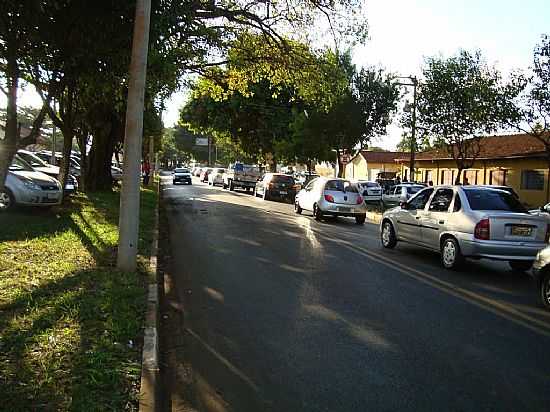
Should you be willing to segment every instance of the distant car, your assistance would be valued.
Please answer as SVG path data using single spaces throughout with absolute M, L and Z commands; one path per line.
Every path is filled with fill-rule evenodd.
M 198 167 L 196 167 L 193 172 L 192 175 L 196 177 L 200 177 L 200 175 L 201 173 L 204 168 Z
M 512 195 L 517 199 L 519 199 L 519 196 L 512 187 L 507 186 L 495 185 L 473 185 L 473 187 L 482 187 L 498 189 L 506 191 Z
M 30 165 L 19 157 L 15 156 L 12 163 L 9 167 L 4 189 L 0 193 L 0 212 L 8 210 L 17 204 L 22 205 L 47 207 L 60 204 L 62 200 L 62 193 L 59 181 L 43 173 L 35 171 Z
M 382 200 L 384 207 L 391 207 L 398 206 L 400 203 L 405 202 L 409 199 L 415 194 L 426 187 L 426 186 L 418 184 L 405 183 L 403 184 L 399 184 L 392 187 L 385 193 L 382 196 Z
M 321 220 L 325 216 L 335 216 L 354 217 L 357 224 L 363 224 L 366 219 L 366 207 L 362 197 L 358 192 L 357 186 L 347 180 L 334 178 L 319 177 L 308 183 L 305 188 L 298 193 L 295 200 L 295 212 L 301 214 L 303 210 L 312 211 L 316 220 Z
M 70 157 L 70 169 L 69 173 L 74 176 L 78 178 L 81 176 L 80 158 L 72 155 Z M 44 161 L 51 164 L 51 152 L 45 151 L 38 152 L 33 153 Z M 61 165 L 62 156 L 59 152 L 55 154 L 56 164 Z
M 18 150 L 16 156 L 18 156 L 31 166 L 35 171 L 41 172 L 53 178 L 57 179 L 59 175 L 59 167 L 51 165 L 43 160 L 34 153 L 26 150 Z M 65 186 L 64 191 L 67 193 L 74 193 L 78 188 L 78 183 L 76 178 L 69 173 Z
M 531 215 L 513 195 L 506 191 L 487 187 L 471 186 L 440 186 L 425 188 L 399 207 L 386 211 L 383 215 L 380 227 L 381 244 L 386 248 L 393 248 L 400 240 L 440 252 L 442 265 L 450 270 L 459 266 L 465 258 L 502 260 L 507 261 L 512 269 L 520 271 L 529 270 L 539 250 L 546 246 L 550 234 L 549 226 L 544 218 Z
M 277 173 L 266 173 L 256 184 L 254 191 L 254 195 L 263 197 L 264 200 L 268 200 L 277 199 L 286 200 L 293 202 L 296 196 L 297 188 L 294 178 L 290 175 Z
M 382 198 L 382 188 L 377 182 L 365 181 L 357 181 L 359 191 L 363 197 L 366 202 L 381 202 Z
M 208 184 L 214 186 L 218 185 L 223 186 L 223 174 L 225 173 L 225 169 L 221 168 L 214 168 L 212 172 L 208 174 Z
M 532 275 L 536 282 L 537 287 L 542 304 L 546 309 L 550 310 L 550 246 L 547 246 L 538 252 L 533 266 Z
M 208 175 L 214 170 L 211 168 L 203 168 L 201 171 L 200 177 L 199 178 L 201 182 L 206 183 L 208 182 Z
M 111 168 L 111 175 L 114 181 L 121 181 L 123 177 L 123 170 L 120 168 L 112 165 Z
M 176 168 L 175 170 L 174 168 L 173 179 L 173 184 L 175 185 L 181 183 L 191 185 L 192 183 L 192 177 L 189 169 L 185 168 Z

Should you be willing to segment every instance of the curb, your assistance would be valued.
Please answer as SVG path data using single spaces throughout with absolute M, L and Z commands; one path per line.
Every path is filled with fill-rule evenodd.
M 159 338 L 158 334 L 159 312 L 159 299 L 157 279 L 157 266 L 159 223 L 160 182 L 159 180 L 157 187 L 158 193 L 158 200 L 155 210 L 155 214 L 150 262 L 150 269 L 154 275 L 155 281 L 148 285 L 147 306 L 145 321 L 144 337 L 142 357 L 142 365 L 141 380 L 139 400 L 139 412 L 153 412 L 158 410 L 159 398 Z

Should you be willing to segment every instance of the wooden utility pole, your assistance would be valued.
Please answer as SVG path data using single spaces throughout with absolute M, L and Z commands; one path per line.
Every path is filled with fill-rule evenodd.
M 124 165 L 122 186 L 120 200 L 119 231 L 119 240 L 117 262 L 117 269 L 124 271 L 135 271 L 137 263 L 138 242 L 139 228 L 141 162 L 142 146 L 144 98 L 147 65 L 151 4 L 151 0 L 137 0 L 134 28 L 126 117 L 124 148 Z

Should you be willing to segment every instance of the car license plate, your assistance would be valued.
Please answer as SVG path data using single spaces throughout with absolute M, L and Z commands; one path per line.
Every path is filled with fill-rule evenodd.
M 47 195 L 48 200 L 49 199 L 57 199 L 57 194 L 49 193 Z
M 287 193 L 287 191 L 280 191 L 279 193 L 282 195 L 286 195 Z
M 531 236 L 532 232 L 532 228 L 533 227 L 512 225 L 511 230 L 511 234 L 515 236 L 520 236 L 524 237 Z
M 351 209 L 347 207 L 340 207 L 339 206 L 338 211 L 343 212 L 350 212 Z

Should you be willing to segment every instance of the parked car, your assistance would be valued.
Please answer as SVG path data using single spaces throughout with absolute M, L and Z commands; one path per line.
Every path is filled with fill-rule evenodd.
M 199 178 L 201 182 L 206 183 L 208 182 L 208 178 L 209 174 L 214 170 L 211 168 L 203 168 L 201 171 L 200 177 Z
M 18 156 L 31 166 L 34 170 L 40 172 L 57 179 L 59 175 L 59 166 L 54 166 L 49 164 L 44 161 L 34 153 L 26 150 L 18 150 L 16 156 Z M 64 189 L 65 193 L 74 193 L 78 188 L 78 183 L 76 178 L 69 173 Z
M 191 185 L 192 183 L 192 177 L 189 169 L 185 168 L 176 168 L 175 170 L 174 168 L 173 179 L 173 184 L 175 185 L 181 183 Z
M 382 188 L 377 182 L 365 181 L 358 181 L 357 183 L 359 191 L 363 197 L 365 202 L 378 202 L 378 203 L 382 201 Z
M 231 191 L 232 191 L 236 188 L 241 188 L 247 190 L 254 190 L 256 184 L 260 177 L 260 170 L 257 166 L 244 164 L 240 162 L 235 163 L 230 165 L 223 176 L 223 186 Z
M 424 185 L 409 183 L 402 183 L 404 184 L 399 184 L 392 187 L 385 193 L 382 196 L 382 200 L 384 207 L 391 207 L 399 205 L 401 202 L 405 202 L 409 199 L 415 194 L 426 187 Z
M 366 219 L 366 208 L 362 196 L 358 193 L 357 186 L 344 179 L 320 177 L 308 183 L 305 188 L 298 193 L 295 200 L 295 212 L 301 214 L 303 210 L 312 211 L 316 220 L 320 220 L 325 216 L 335 216 L 354 217 L 357 224 L 363 224 Z
M 5 183 L 5 187 L 0 193 L 0 211 L 4 211 L 8 210 L 17 204 L 22 205 L 38 206 L 47 207 L 60 204 L 62 200 L 61 184 L 55 179 L 43 173 L 35 171 L 30 165 L 19 157 L 15 156 L 9 168 Z
M 224 186 L 223 185 L 223 174 L 225 173 L 225 169 L 221 168 L 215 168 L 208 176 L 208 184 L 213 186 L 218 185 Z
M 263 197 L 264 200 L 270 200 L 275 199 L 288 200 L 292 203 L 296 197 L 297 187 L 294 178 L 289 175 L 277 173 L 266 173 L 256 184 L 254 191 L 254 195 Z
M 80 158 L 72 155 L 70 157 L 70 169 L 69 173 L 74 176 L 78 178 L 81 176 Z M 44 162 L 51 164 L 51 152 L 45 151 L 35 152 L 34 154 L 41 158 Z M 62 157 L 61 153 L 56 153 L 55 156 L 56 161 L 56 165 L 59 165 L 61 163 Z
M 409 242 L 441 253 L 441 260 L 444 267 L 450 269 L 458 267 L 465 258 L 502 260 L 507 261 L 512 269 L 522 271 L 528 270 L 532 265 L 538 251 L 546 246 L 550 233 L 549 226 L 544 218 L 531 215 L 515 197 L 506 191 L 487 187 L 471 186 L 440 186 L 424 188 L 399 208 L 390 209 L 383 214 L 380 227 L 381 243 L 386 248 L 392 248 L 400 241 Z
M 192 174 L 196 177 L 200 177 L 201 173 L 204 168 L 198 167 L 196 168 L 195 168 Z
M 547 246 L 538 252 L 533 266 L 532 275 L 535 280 L 541 301 L 543 305 L 546 309 L 550 310 L 550 246 Z
M 295 179 L 296 183 L 303 186 L 307 185 L 310 181 L 319 177 L 319 175 L 315 173 L 311 173 L 303 172 L 302 173 L 298 173 L 295 175 Z

